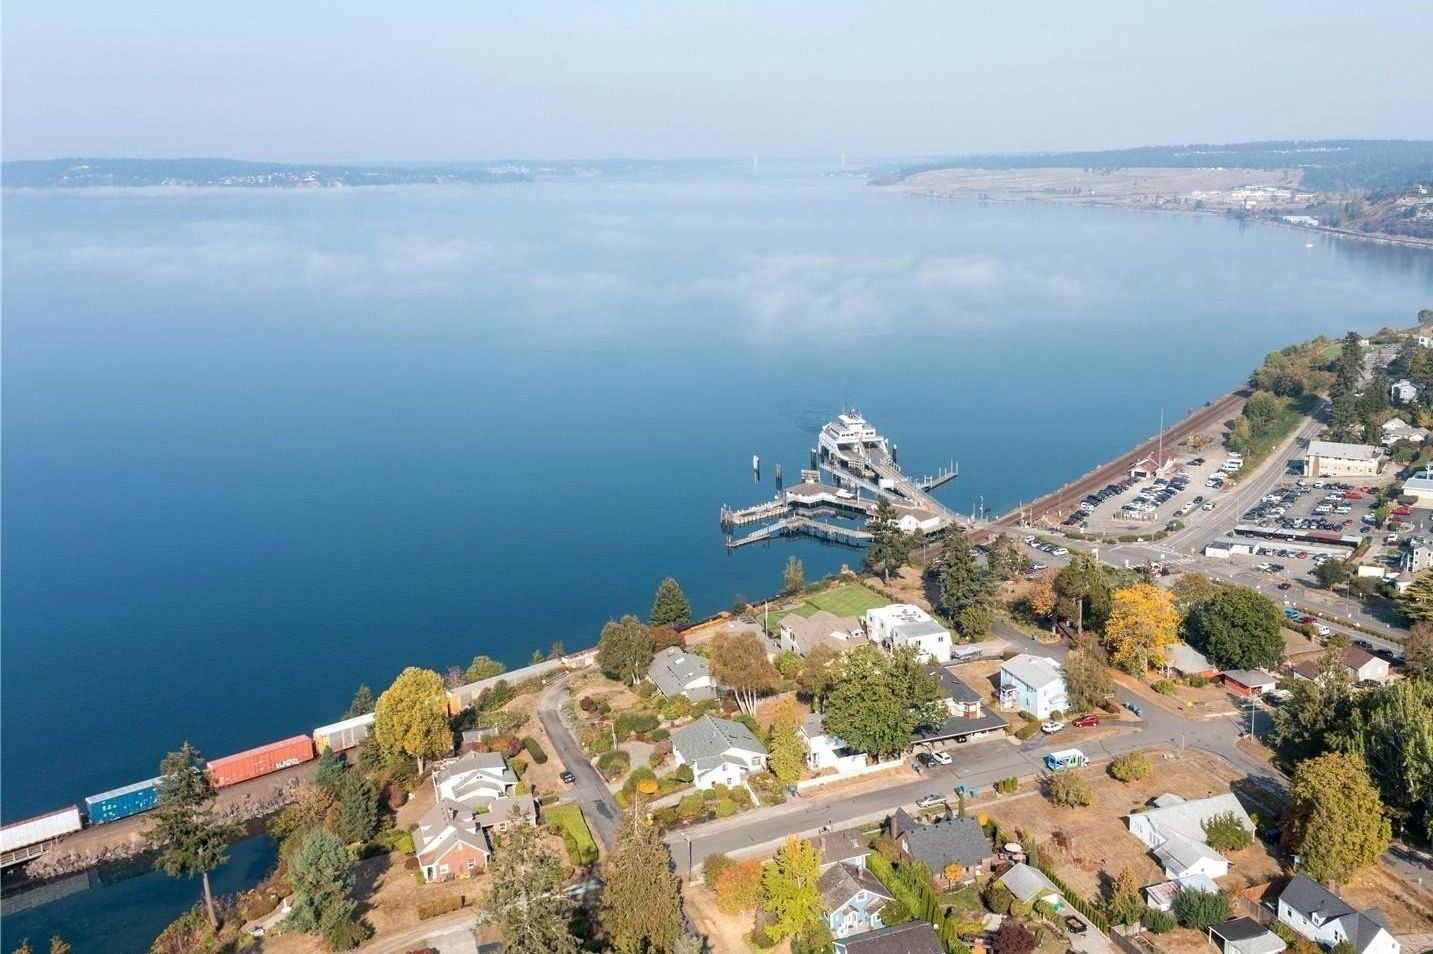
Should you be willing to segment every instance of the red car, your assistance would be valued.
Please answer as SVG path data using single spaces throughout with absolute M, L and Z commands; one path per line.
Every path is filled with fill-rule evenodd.
M 1074 720 L 1072 724 L 1078 727 L 1094 727 L 1100 725 L 1100 719 L 1098 715 L 1090 714 Z
M 1301 550 L 1296 553 L 1296 558 L 1301 559 L 1308 559 L 1309 555 L 1308 551 Z
M 1316 618 L 1310 615 L 1303 615 L 1298 618 L 1298 622 L 1305 624 L 1312 624 L 1317 622 Z
M 1391 512 L 1398 516 L 1408 516 L 1412 514 L 1412 509 L 1405 505 L 1400 505 Z
M 1351 500 L 1359 500 L 1363 498 L 1363 494 L 1357 491 L 1348 491 L 1343 495 L 1344 499 Z

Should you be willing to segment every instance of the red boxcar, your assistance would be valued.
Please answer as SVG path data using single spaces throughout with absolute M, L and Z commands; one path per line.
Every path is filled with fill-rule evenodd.
M 309 736 L 301 735 L 214 760 L 208 763 L 208 769 L 215 786 L 221 788 L 247 781 L 279 770 L 309 761 L 314 758 L 312 741 Z

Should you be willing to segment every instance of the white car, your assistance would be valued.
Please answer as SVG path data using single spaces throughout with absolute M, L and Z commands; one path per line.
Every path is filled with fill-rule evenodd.
M 1047 721 L 1041 724 L 1041 731 L 1046 734 L 1053 734 L 1061 731 L 1064 727 L 1063 722 Z
M 944 765 L 950 765 L 952 762 L 952 758 L 947 752 L 941 751 L 931 753 L 934 760 L 937 764 Z
M 1064 556 L 1068 555 L 1068 549 L 1064 547 L 1055 547 L 1050 552 L 1056 556 Z
M 917 807 L 923 809 L 945 804 L 945 800 L 942 796 L 935 794 L 929 794 L 920 798 L 916 803 Z

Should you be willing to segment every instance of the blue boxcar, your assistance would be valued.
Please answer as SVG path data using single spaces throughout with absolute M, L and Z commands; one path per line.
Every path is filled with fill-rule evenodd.
M 156 786 L 160 779 L 154 778 L 91 796 L 84 800 L 90 824 L 99 824 L 117 820 L 147 811 L 154 807 L 157 795 Z

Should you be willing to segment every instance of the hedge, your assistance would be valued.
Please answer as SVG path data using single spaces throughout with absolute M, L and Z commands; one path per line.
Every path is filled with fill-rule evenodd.
M 426 920 L 459 910 L 464 906 L 464 899 L 462 894 L 418 902 L 416 906 L 417 914 L 420 920 Z
M 548 756 L 537 741 L 531 737 L 525 737 L 522 741 L 523 747 L 532 760 L 533 764 L 545 764 L 548 760 Z

